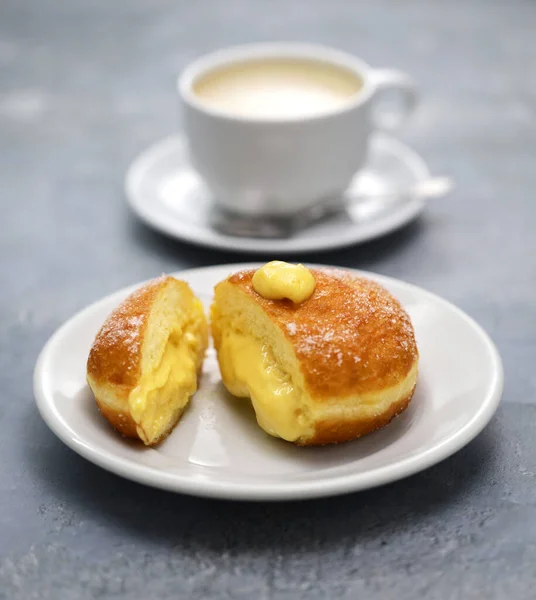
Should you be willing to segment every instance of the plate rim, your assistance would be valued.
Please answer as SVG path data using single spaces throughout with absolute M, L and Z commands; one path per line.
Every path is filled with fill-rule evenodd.
M 423 211 L 427 203 L 424 199 L 414 198 L 401 206 L 399 210 L 389 214 L 377 224 L 369 229 L 357 226 L 350 228 L 347 235 L 321 238 L 320 243 L 314 238 L 302 239 L 298 237 L 283 239 L 271 239 L 233 236 L 193 225 L 186 226 L 169 223 L 164 216 L 149 208 L 151 202 L 143 199 L 143 194 L 139 191 L 140 185 L 148 169 L 179 144 L 184 148 L 186 143 L 184 134 L 178 133 L 163 138 L 153 143 L 135 157 L 127 169 L 124 180 L 124 193 L 128 204 L 135 214 L 146 224 L 169 237 L 199 246 L 236 252 L 245 252 L 257 254 L 264 254 L 276 251 L 295 254 L 307 252 L 334 250 L 366 242 L 397 230 L 417 218 Z M 426 162 L 411 146 L 384 132 L 374 132 L 373 137 L 383 140 L 396 148 L 398 152 L 406 154 L 406 162 L 411 165 L 411 171 L 418 174 L 418 180 L 430 178 L 430 171 Z M 205 232 L 200 237 L 199 232 Z
M 43 347 L 36 362 L 33 377 L 33 388 L 35 401 L 42 418 L 53 433 L 71 449 L 87 460 L 112 473 L 147 486 L 192 496 L 233 500 L 268 501 L 300 500 L 334 496 L 361 491 L 391 483 L 410 476 L 441 462 L 461 449 L 477 436 L 491 420 L 500 402 L 504 384 L 504 370 L 499 352 L 488 334 L 476 321 L 461 309 L 447 300 L 416 285 L 388 276 L 372 272 L 344 268 L 352 272 L 384 283 L 400 285 L 436 301 L 453 311 L 479 335 L 488 352 L 493 374 L 488 393 L 471 419 L 451 436 L 420 453 L 393 464 L 386 465 L 361 473 L 339 475 L 331 478 L 305 482 L 271 482 L 259 484 L 233 483 L 205 480 L 192 480 L 185 476 L 158 471 L 146 465 L 132 464 L 131 460 L 113 455 L 87 444 L 71 427 L 56 408 L 46 389 L 46 364 L 61 339 L 74 323 L 115 298 L 119 298 L 140 286 L 143 282 L 124 287 L 90 304 L 76 313 L 55 330 Z M 173 276 L 195 275 L 200 272 L 214 270 L 256 268 L 260 263 L 230 263 L 175 271 L 169 274 Z M 331 265 L 314 265 L 309 265 L 329 269 Z

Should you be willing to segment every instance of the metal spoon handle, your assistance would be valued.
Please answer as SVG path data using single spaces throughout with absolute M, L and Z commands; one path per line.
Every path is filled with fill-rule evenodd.
M 444 196 L 450 192 L 454 186 L 453 180 L 446 176 L 438 176 L 423 180 L 405 189 L 399 189 L 388 192 L 383 191 L 352 194 L 348 201 L 342 201 L 335 205 L 319 205 L 309 208 L 289 217 L 249 217 L 218 211 L 213 216 L 213 226 L 223 233 L 239 237 L 278 238 L 287 238 L 299 231 L 343 211 L 348 204 L 354 204 L 364 200 L 388 202 L 392 199 L 417 198 L 425 200 L 437 198 Z

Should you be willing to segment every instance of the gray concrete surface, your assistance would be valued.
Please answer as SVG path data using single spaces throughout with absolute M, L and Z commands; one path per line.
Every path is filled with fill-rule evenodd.
M 536 409 L 534 365 L 536 361 L 536 5 L 532 0 L 368 1 L 333 0 L 182 2 L 167 0 L 38 0 L 2 0 L 0 14 L 0 599 L 74 600 L 94 598 L 366 599 L 375 600 L 527 599 L 536 597 Z M 135 221 L 125 206 L 121 178 L 131 159 L 144 147 L 178 127 L 173 78 L 186 62 L 203 51 L 231 43 L 271 39 L 301 39 L 336 45 L 365 57 L 372 65 L 405 68 L 420 82 L 425 95 L 421 110 L 402 136 L 426 157 L 435 173 L 452 174 L 459 186 L 448 200 L 432 203 L 422 219 L 398 233 L 366 245 L 306 259 L 369 269 L 413 282 L 449 298 L 478 320 L 494 338 L 505 360 L 506 386 L 502 405 L 489 427 L 470 445 L 443 464 L 395 485 L 342 498 L 291 504 L 239 504 L 193 499 L 151 490 L 110 475 L 75 455 L 48 431 L 33 405 L 31 377 L 38 351 L 55 328 L 84 305 L 120 287 L 171 269 L 243 260 L 242 256 L 197 249 L 159 236 Z

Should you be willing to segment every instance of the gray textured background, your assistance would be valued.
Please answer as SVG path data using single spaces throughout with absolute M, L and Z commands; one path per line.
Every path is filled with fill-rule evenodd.
M 353 2 L 346 0 L 175 2 L 164 0 L 2 0 L 0 10 L 0 599 L 168 598 L 309 599 L 530 599 L 536 594 L 536 409 L 534 365 L 536 361 L 536 157 L 536 2 L 529 0 L 435 2 L 428 0 Z M 504 401 L 492 423 L 473 443 L 443 464 L 395 485 L 337 499 L 280 505 L 237 504 L 180 497 L 124 481 L 93 466 L 62 445 L 43 424 L 32 402 L 31 375 L 38 351 L 54 329 L 84 305 L 120 287 L 169 269 L 243 260 L 243 256 L 197 249 L 162 238 L 135 221 L 126 209 L 121 180 L 130 160 L 144 147 L 177 127 L 174 79 L 181 67 L 199 53 L 231 43 L 273 39 L 303 39 L 335 45 L 365 57 L 374 66 L 398 66 L 413 74 L 426 94 L 420 112 L 402 136 L 425 156 L 435 172 L 452 174 L 459 186 L 449 200 L 434 202 L 421 220 L 396 234 L 366 245 L 306 259 L 374 270 L 419 284 L 460 305 L 489 331 L 503 355 L 506 374 Z

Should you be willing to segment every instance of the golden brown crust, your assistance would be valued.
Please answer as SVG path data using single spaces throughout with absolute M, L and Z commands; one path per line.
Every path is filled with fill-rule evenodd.
M 95 396 L 95 401 L 100 412 L 113 428 L 124 437 L 133 439 L 140 440 L 138 429 L 143 429 L 142 424 L 136 424 L 128 410 L 116 410 L 97 396 Z M 179 422 L 179 417 L 168 430 L 163 432 L 159 437 L 151 442 L 146 444 L 148 446 L 155 446 L 159 444 L 172 432 Z M 196 387 L 198 387 L 202 369 L 200 368 L 197 375 L 197 383 Z M 125 405 L 127 401 L 125 398 Z
M 127 410 L 122 412 L 115 410 L 97 397 L 95 397 L 96 403 L 101 413 L 114 429 L 125 437 L 139 439 L 139 437 L 136 424 Z
M 384 288 L 371 280 L 341 270 L 325 269 L 311 269 L 316 279 L 316 287 L 312 297 L 298 306 L 287 300 L 267 300 L 256 293 L 252 286 L 253 270 L 240 272 L 230 277 L 227 282 L 238 287 L 260 305 L 274 323 L 281 329 L 292 344 L 296 354 L 308 393 L 316 400 L 354 396 L 387 389 L 397 385 L 405 379 L 418 359 L 418 353 L 411 321 L 399 302 Z M 328 438 L 331 425 L 326 424 L 318 434 L 318 439 Z
M 297 440 L 296 444 L 300 446 L 313 446 L 339 443 L 356 439 L 381 428 L 390 423 L 393 419 L 404 411 L 409 405 L 415 390 L 415 385 L 410 394 L 403 398 L 391 404 L 387 410 L 368 419 L 360 418 L 356 420 L 323 420 L 316 423 L 315 431 L 311 437 L 303 440 Z
M 172 278 L 168 276 L 162 276 L 149 282 L 134 292 L 111 313 L 102 326 L 95 339 L 90 352 L 87 363 L 87 375 L 98 385 L 104 382 L 110 385 L 121 387 L 125 396 L 136 386 L 140 376 L 142 342 L 148 322 L 151 307 L 159 292 Z
M 148 430 L 142 418 L 138 422 L 132 415 L 130 403 L 130 393 L 139 386 L 142 379 L 142 362 L 147 360 L 146 340 L 150 332 L 149 321 L 153 322 L 153 307 L 169 288 L 191 292 L 186 284 L 169 276 L 162 276 L 149 282 L 131 294 L 109 315 L 96 336 L 90 351 L 87 363 L 87 381 L 94 394 L 97 405 L 101 413 L 116 430 L 123 436 L 142 440 L 144 444 L 152 446 L 160 442 L 172 431 L 184 409 L 175 411 L 169 425 L 164 424 L 165 430 L 155 432 Z M 202 365 L 201 360 L 206 348 L 208 332 L 205 319 L 203 334 L 202 325 L 199 335 L 202 339 L 197 359 L 199 376 Z

